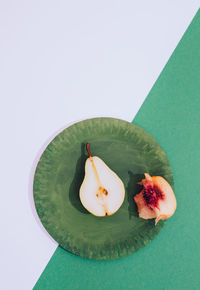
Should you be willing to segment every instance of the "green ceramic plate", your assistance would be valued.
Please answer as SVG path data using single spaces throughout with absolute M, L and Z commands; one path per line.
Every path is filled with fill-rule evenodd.
M 173 187 L 173 178 L 171 168 L 168 160 L 164 152 L 158 143 L 146 131 L 131 123 L 117 119 L 109 118 L 95 118 L 79 122 L 64 130 L 58 135 L 53 140 L 47 147 L 41 157 L 36 170 L 34 180 L 34 198 L 36 209 L 42 223 L 51 236 L 65 249 L 77 255 L 92 259 L 103 260 L 119 258 L 135 252 L 151 241 L 158 233 L 165 223 L 161 220 L 155 228 L 154 224 L 154 220 L 145 220 L 138 217 L 137 209 L 132 197 L 139 192 L 141 188 L 137 184 L 143 177 L 143 173 L 148 172 L 152 175 L 162 175 Z M 84 146 L 89 141 L 92 154 L 100 157 L 113 171 L 117 173 L 124 183 L 126 191 L 125 201 L 119 210 L 112 216 L 100 218 L 92 215 L 85 210 L 79 200 L 79 189 L 84 177 L 84 169 L 85 161 L 89 157 Z

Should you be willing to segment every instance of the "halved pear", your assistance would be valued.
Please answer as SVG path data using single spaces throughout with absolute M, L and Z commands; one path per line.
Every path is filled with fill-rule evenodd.
M 85 167 L 85 176 L 82 184 L 80 188 L 79 194 L 81 202 L 86 209 L 91 213 L 96 216 L 100 217 L 109 216 L 115 213 L 121 206 L 124 200 L 125 194 L 125 190 L 124 185 L 122 181 L 115 172 L 110 169 L 104 162 L 103 160 L 96 156 L 92 157 L 89 147 L 88 142 L 86 146 L 89 156 L 90 157 L 86 160 Z

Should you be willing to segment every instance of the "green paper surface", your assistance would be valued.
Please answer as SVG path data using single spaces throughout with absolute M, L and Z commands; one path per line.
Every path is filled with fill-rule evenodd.
M 167 154 L 173 171 L 177 201 L 177 210 L 174 216 L 167 221 L 163 229 L 151 243 L 141 250 L 134 254 L 115 261 L 93 261 L 78 257 L 58 247 L 36 285 L 34 289 L 200 289 L 200 231 L 199 227 L 200 213 L 199 183 L 200 169 L 200 11 L 198 11 L 190 26 L 158 79 L 134 120 L 134 123 L 144 128 L 158 141 Z

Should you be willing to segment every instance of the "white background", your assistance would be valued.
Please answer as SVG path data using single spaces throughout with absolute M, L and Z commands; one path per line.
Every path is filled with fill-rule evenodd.
M 77 120 L 97 116 L 111 116 L 131 121 L 138 110 L 198 9 L 200 2 L 196 1 L 175 0 L 167 1 L 80 1 L 21 1 L 0 1 L 0 93 L 1 155 L 0 164 L 1 188 L 0 217 L 0 271 L 1 275 L 0 284 L 0 289 L 31 289 L 39 277 L 58 245 L 49 236 L 43 228 L 35 212 L 32 196 L 32 182 L 34 170 L 39 157 L 46 145 L 56 133 L 60 129 Z

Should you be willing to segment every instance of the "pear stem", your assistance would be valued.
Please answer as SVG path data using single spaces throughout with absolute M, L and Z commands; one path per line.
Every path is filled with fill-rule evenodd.
M 92 155 L 90 151 L 90 144 L 88 143 L 87 142 L 86 147 L 87 151 L 89 155 L 89 157 L 92 157 Z

